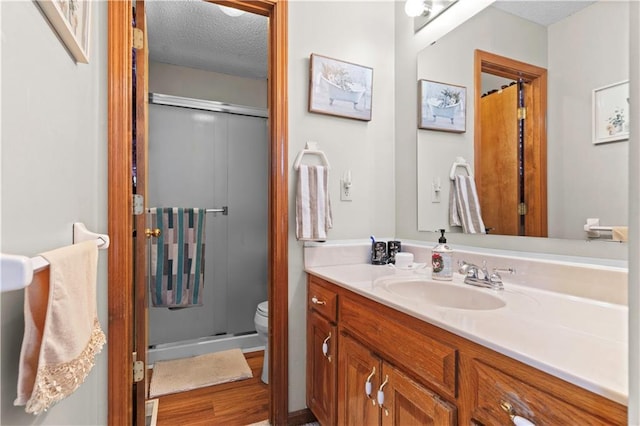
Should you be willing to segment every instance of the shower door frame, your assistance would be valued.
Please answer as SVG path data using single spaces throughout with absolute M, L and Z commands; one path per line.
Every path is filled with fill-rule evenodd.
M 108 335 L 108 425 L 132 424 L 136 415 L 132 389 L 133 384 L 134 316 L 134 261 L 131 170 L 132 166 L 132 122 L 132 62 L 133 32 L 131 24 L 132 0 L 108 1 L 108 59 L 107 64 L 108 104 L 108 231 L 113 240 L 109 250 L 108 277 Z M 269 17 L 268 56 L 269 163 L 268 250 L 269 350 L 269 380 L 270 395 L 269 418 L 271 424 L 288 424 L 288 175 L 287 128 L 288 124 L 287 81 L 287 0 L 219 0 L 210 1 L 264 16 Z

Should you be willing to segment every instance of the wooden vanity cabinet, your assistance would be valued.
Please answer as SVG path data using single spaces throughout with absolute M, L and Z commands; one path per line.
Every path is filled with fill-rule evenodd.
M 478 351 L 471 348 L 462 352 L 460 365 L 464 384 L 459 404 L 461 410 L 477 424 L 484 425 L 500 425 L 511 424 L 510 417 L 504 406 L 511 407 L 510 413 L 526 419 L 538 426 L 551 425 L 626 425 L 627 410 L 624 406 L 505 356 L 486 349 Z
M 399 369 L 388 363 L 350 336 L 341 334 L 338 369 L 338 424 L 347 426 L 376 425 L 391 426 L 414 425 L 430 425 L 443 426 L 456 424 L 456 408 L 445 402 L 432 392 L 406 375 Z
M 309 275 L 307 389 L 307 404 L 322 425 L 406 425 L 421 424 L 444 425 L 508 425 L 513 423 L 502 405 L 511 407 L 513 414 L 527 419 L 538 426 L 551 425 L 624 425 L 627 420 L 627 408 L 622 405 L 525 364 L 370 299 Z M 329 351 L 331 361 L 323 354 L 321 346 L 331 332 Z M 385 395 L 382 405 L 377 401 L 380 387 Z M 314 296 L 321 301 L 327 303 L 318 305 L 312 301 Z
M 316 278 L 310 277 L 309 281 L 307 309 L 307 382 L 306 393 L 307 405 L 322 425 L 336 425 L 336 396 L 337 374 L 337 348 L 338 336 L 336 324 L 337 312 L 337 295 L 326 287 L 317 282 Z

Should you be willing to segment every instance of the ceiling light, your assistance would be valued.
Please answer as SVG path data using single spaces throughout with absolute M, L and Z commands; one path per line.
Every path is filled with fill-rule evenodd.
M 236 17 L 241 15 L 245 12 L 243 11 L 238 9 L 232 8 L 226 6 L 218 5 L 222 12 L 229 16 L 234 17 Z
M 424 0 L 407 0 L 405 4 L 405 13 L 410 17 L 414 17 L 422 15 L 425 10 L 425 4 Z

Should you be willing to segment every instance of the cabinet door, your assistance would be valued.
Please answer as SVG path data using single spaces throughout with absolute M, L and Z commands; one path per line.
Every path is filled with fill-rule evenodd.
M 379 409 L 376 402 L 376 394 L 380 384 L 380 374 L 381 362 L 369 350 L 347 335 L 340 335 L 340 341 L 338 375 L 338 424 L 358 426 L 379 425 Z
M 307 320 L 307 405 L 322 425 L 335 425 L 336 407 L 337 347 L 337 331 L 334 325 L 319 315 L 310 311 Z
M 472 374 L 468 376 L 473 387 L 472 400 L 472 414 L 474 419 L 486 425 L 496 425 L 509 424 L 509 414 L 520 416 L 538 425 L 621 425 L 626 423 L 626 409 L 618 404 L 594 394 L 578 389 L 571 390 L 569 383 L 558 386 L 556 379 L 538 371 L 533 371 L 527 366 L 518 367 L 514 362 L 509 365 L 502 364 L 503 371 L 476 358 L 468 365 L 472 366 Z M 506 407 L 512 408 L 509 413 Z
M 381 390 L 384 396 L 382 401 L 379 398 L 382 426 L 423 425 L 443 426 L 456 424 L 456 408 L 411 379 L 395 367 L 385 363 L 383 369 Z

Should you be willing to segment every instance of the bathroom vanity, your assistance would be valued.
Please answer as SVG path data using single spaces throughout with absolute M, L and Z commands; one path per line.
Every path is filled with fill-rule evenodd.
M 322 425 L 421 424 L 457 424 L 504 425 L 525 419 L 537 425 L 586 424 L 626 424 L 626 351 L 625 328 L 612 332 L 606 328 L 626 319 L 626 306 L 511 284 L 505 277 L 505 290 L 476 289 L 462 283 L 461 275 L 446 283 L 433 282 L 428 269 L 407 271 L 361 263 L 330 266 L 311 266 L 307 263 L 308 283 L 307 312 L 307 404 Z M 434 293 L 445 294 L 443 298 L 431 298 Z

